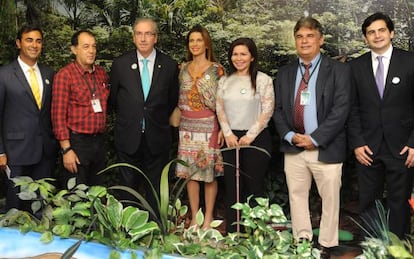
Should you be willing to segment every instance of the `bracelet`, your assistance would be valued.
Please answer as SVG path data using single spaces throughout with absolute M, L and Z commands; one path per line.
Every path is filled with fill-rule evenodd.
M 60 150 L 60 154 L 63 155 L 67 153 L 71 150 L 72 150 L 72 148 L 70 145 L 69 147 L 63 148 Z

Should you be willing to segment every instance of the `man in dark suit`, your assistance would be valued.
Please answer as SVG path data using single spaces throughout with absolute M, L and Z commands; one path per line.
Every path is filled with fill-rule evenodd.
M 394 33 L 394 26 L 392 21 L 386 14 L 376 13 L 366 18 L 362 26 L 362 32 L 371 51 L 354 60 L 350 63 L 352 72 L 352 98 L 353 102 L 348 125 L 349 142 L 357 160 L 357 169 L 359 185 L 359 197 L 361 216 L 375 215 L 375 200 L 382 200 L 384 191 L 384 182 L 386 187 L 387 205 L 389 212 L 389 229 L 401 238 L 410 233 L 410 213 L 408 201 L 411 195 L 414 160 L 414 54 L 391 46 Z
M 19 57 L 11 63 L 0 68 L 0 171 L 11 171 L 11 177 L 22 176 L 29 176 L 34 179 L 39 179 L 51 176 L 57 154 L 57 143 L 54 138 L 51 125 L 50 112 L 52 82 L 54 74 L 53 70 L 37 62 L 42 50 L 43 42 L 43 34 L 40 28 L 32 26 L 23 26 L 17 34 L 16 44 L 19 50 Z M 7 186 L 6 209 L 14 208 L 28 210 L 30 209 L 18 199 L 17 195 L 19 191 L 11 180 L 7 180 Z
M 155 21 L 149 18 L 139 18 L 133 26 L 133 41 L 137 49 L 115 59 L 113 63 L 110 75 L 110 104 L 116 115 L 115 130 L 115 135 L 114 139 L 119 161 L 132 164 L 141 169 L 149 179 L 156 190 L 159 190 L 160 177 L 162 169 L 167 163 L 169 159 L 169 153 L 172 141 L 171 129 L 169 125 L 169 118 L 178 101 L 178 64 L 168 56 L 154 48 L 157 41 L 157 25 Z M 121 169 L 122 177 L 122 184 L 136 190 L 141 179 L 139 173 L 126 168 Z M 144 182 L 146 197 L 152 207 L 156 210 L 156 201 L 149 184 Z
M 296 240 L 312 240 L 313 236 L 308 201 L 312 180 L 315 180 L 319 193 L 322 199 L 322 211 L 320 227 L 319 244 L 322 250 L 322 258 L 329 258 L 329 248 L 338 246 L 338 233 L 340 194 L 342 167 L 346 152 L 345 148 L 346 142 L 344 126 L 349 112 L 350 92 L 350 71 L 347 65 L 321 55 L 320 48 L 324 42 L 321 24 L 313 18 L 305 17 L 298 21 L 294 29 L 294 34 L 298 60 L 280 69 L 275 80 L 276 107 L 274 117 L 275 124 L 281 139 L 280 151 L 284 152 L 286 178 L 289 191 L 289 196 L 293 235 Z

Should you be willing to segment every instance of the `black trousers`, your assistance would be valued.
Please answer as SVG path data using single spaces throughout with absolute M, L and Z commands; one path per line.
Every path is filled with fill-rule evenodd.
M 85 184 L 89 186 L 98 185 L 103 185 L 103 175 L 96 175 L 99 171 L 105 168 L 106 164 L 106 152 L 103 134 L 83 134 L 71 132 L 70 139 L 71 146 L 77 155 L 80 161 L 80 165 L 77 165 L 78 171 L 77 173 L 72 173 L 66 170 L 63 165 L 63 161 L 61 164 L 62 169 L 60 172 L 59 180 L 62 187 L 67 187 L 67 181 L 71 178 L 76 177 L 76 184 Z
M 374 160 L 371 166 L 364 166 L 357 162 L 357 167 L 359 190 L 359 200 L 361 217 L 366 217 L 377 218 L 375 200 L 382 201 L 384 190 L 386 191 L 386 203 L 385 209 L 389 209 L 389 223 L 390 231 L 394 233 L 401 238 L 406 238 L 406 234 L 410 234 L 410 210 L 408 200 L 411 195 L 414 168 L 408 168 L 404 165 L 406 156 L 400 159 L 393 156 L 390 151 L 385 142 L 382 142 L 378 155 L 375 155 Z
M 151 153 L 150 149 L 147 142 L 144 133 L 142 136 L 140 145 L 137 151 L 133 154 L 128 154 L 118 150 L 118 158 L 120 163 L 127 163 L 135 166 L 141 170 L 148 179 L 149 183 L 142 174 L 128 167 L 121 167 L 120 170 L 121 175 L 120 180 L 120 185 L 129 187 L 137 191 L 143 188 L 145 198 L 156 214 L 158 215 L 158 208 L 155 196 L 159 196 L 161 172 L 164 167 L 168 162 L 170 149 L 167 145 L 164 152 L 156 154 Z M 119 195 L 119 198 L 123 200 L 125 205 L 129 205 L 136 206 L 136 204 L 132 204 L 126 201 L 138 201 L 135 197 L 126 192 L 122 191 Z M 154 194 L 151 185 L 154 187 L 156 193 Z
M 253 148 L 241 148 L 239 151 L 239 159 L 240 173 L 239 184 L 240 190 L 240 202 L 245 202 L 248 196 L 252 195 L 256 197 L 262 197 L 264 193 L 264 178 L 268 168 L 270 157 L 263 152 Z M 236 203 L 236 166 L 236 150 L 232 150 L 222 152 L 224 162 L 234 166 L 224 165 L 224 175 L 225 195 L 224 195 L 226 222 L 226 232 L 236 232 L 236 225 L 232 225 L 237 219 L 237 214 L 236 210 L 230 207 Z M 265 128 L 250 145 L 265 149 L 270 155 L 272 146 L 270 132 Z M 233 133 L 239 138 L 245 135 L 247 131 L 239 131 L 233 130 Z

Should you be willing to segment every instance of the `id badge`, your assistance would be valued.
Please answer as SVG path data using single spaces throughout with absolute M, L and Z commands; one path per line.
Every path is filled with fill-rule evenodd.
M 304 90 L 301 92 L 300 99 L 300 105 L 309 105 L 310 103 L 310 92 L 308 90 Z
M 100 105 L 100 100 L 98 99 L 92 99 L 91 101 L 93 110 L 95 113 L 99 113 L 103 111 L 102 108 L 101 103 Z

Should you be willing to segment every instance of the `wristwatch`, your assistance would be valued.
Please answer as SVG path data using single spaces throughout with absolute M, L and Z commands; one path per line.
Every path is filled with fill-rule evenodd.
M 71 149 L 72 151 L 72 147 L 70 145 L 69 147 L 63 148 L 61 148 L 60 153 L 62 155 L 63 155 L 70 151 Z

